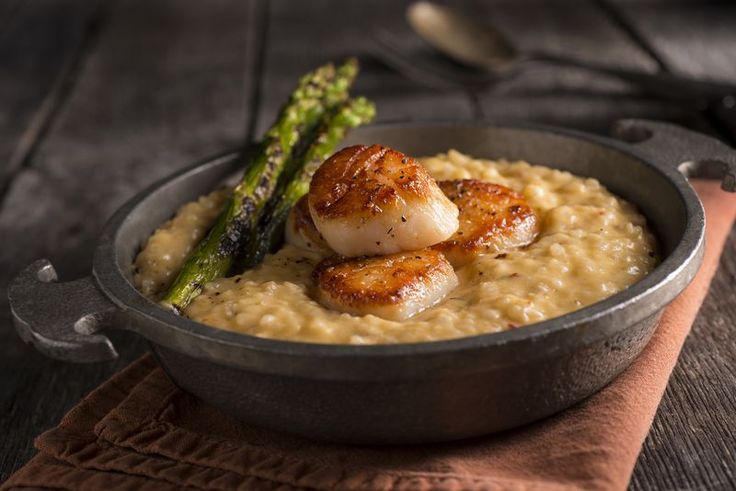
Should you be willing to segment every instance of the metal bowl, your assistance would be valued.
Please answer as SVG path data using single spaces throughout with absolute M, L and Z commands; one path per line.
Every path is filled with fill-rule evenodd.
M 151 186 L 124 205 L 108 222 L 99 240 L 91 277 L 59 284 L 53 267 L 46 259 L 33 263 L 14 280 L 8 293 L 19 335 L 47 355 L 64 360 L 89 362 L 114 358 L 117 354 L 102 329 L 133 330 L 150 341 L 151 348 L 173 381 L 185 391 L 249 423 L 314 438 L 353 443 L 390 444 L 453 440 L 504 430 L 548 416 L 582 400 L 603 387 L 632 362 L 651 337 L 663 308 L 683 290 L 697 271 L 703 255 L 704 216 L 701 204 L 681 171 L 724 177 L 724 189 L 736 188 L 736 152 L 714 139 L 668 124 L 628 120 L 617 125 L 616 133 L 623 141 L 567 130 L 531 125 L 399 124 L 371 126 L 354 132 L 346 143 L 382 143 L 414 155 L 427 155 L 454 148 L 479 157 L 521 159 L 596 178 L 611 191 L 638 205 L 660 240 L 664 261 L 648 276 L 620 293 L 573 313 L 511 331 L 429 343 L 368 346 L 327 345 L 271 340 L 220 330 L 172 314 L 143 297 L 131 284 L 132 262 L 143 241 L 182 204 L 210 190 L 242 165 L 233 151 L 191 167 Z

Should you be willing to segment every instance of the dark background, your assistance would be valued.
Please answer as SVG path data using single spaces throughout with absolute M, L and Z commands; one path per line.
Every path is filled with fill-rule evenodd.
M 641 117 L 671 121 L 720 136 L 716 123 L 694 104 L 675 104 L 639 94 L 624 84 L 577 70 L 538 66 L 481 93 L 434 90 L 409 81 L 366 52 L 374 29 L 381 26 L 406 37 L 402 13 L 406 2 L 325 0 L 316 1 L 214 0 L 0 0 L 0 292 L 21 267 L 41 256 L 51 259 L 63 281 L 88 274 L 96 236 L 107 217 L 134 192 L 189 163 L 262 133 L 300 74 L 326 60 L 359 54 L 364 69 L 355 89 L 378 103 L 378 120 L 491 118 L 549 123 L 605 133 L 612 122 L 620 117 Z M 736 83 L 736 5 L 730 2 L 589 0 L 462 2 L 523 47 L 540 48 L 624 67 L 670 72 Z M 736 351 L 734 288 L 736 277 L 736 232 L 732 234 L 711 291 L 676 368 L 632 478 L 632 489 L 730 489 L 736 487 Z M 32 438 L 53 425 L 85 394 L 146 349 L 141 339 L 119 333 L 110 334 L 122 358 L 110 364 L 76 365 L 48 360 L 23 344 L 14 333 L 4 293 L 0 305 L 0 482 L 33 455 Z M 422 47 L 407 36 L 407 45 Z

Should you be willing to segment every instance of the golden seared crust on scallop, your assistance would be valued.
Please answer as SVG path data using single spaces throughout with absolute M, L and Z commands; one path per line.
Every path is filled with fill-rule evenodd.
M 312 210 L 321 217 L 328 218 L 354 217 L 356 213 L 362 213 L 369 217 L 381 213 L 385 207 L 390 207 L 401 199 L 425 199 L 431 197 L 435 182 L 422 165 L 412 158 L 390 148 L 380 145 L 355 145 L 344 149 L 335 154 L 316 171 L 310 187 L 310 197 Z
M 456 268 L 472 260 L 478 254 L 506 252 L 511 249 L 528 245 L 535 239 L 539 232 L 538 217 L 524 197 L 507 187 L 483 181 L 471 179 L 440 181 L 440 187 L 447 197 L 453 201 L 460 211 L 459 219 L 460 225 L 454 235 L 447 240 L 435 245 L 433 249 L 443 252 Z
M 331 249 L 315 226 L 310 214 L 307 197 L 306 194 L 293 206 L 288 216 L 285 228 L 285 239 L 287 243 L 304 250 L 328 252 L 332 250 Z
M 441 252 L 430 249 L 423 249 L 384 256 L 349 258 L 335 256 L 325 259 L 314 268 L 313 276 L 316 282 L 319 301 L 329 308 L 357 315 L 366 315 L 371 314 L 391 320 L 404 320 L 436 304 L 458 285 L 458 280 L 451 265 Z
M 316 226 L 332 249 L 345 256 L 388 254 L 408 250 L 417 250 L 447 239 L 457 228 L 457 208 L 444 195 L 428 172 L 418 161 L 393 149 L 379 145 L 356 145 L 339 151 L 322 164 L 312 179 L 308 196 L 310 212 Z

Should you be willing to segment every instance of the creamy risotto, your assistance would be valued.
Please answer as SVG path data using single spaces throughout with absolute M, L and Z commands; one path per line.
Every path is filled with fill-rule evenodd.
M 436 180 L 473 178 L 507 186 L 522 194 L 539 215 L 542 231 L 531 245 L 505 254 L 483 255 L 456 271 L 461 284 L 444 301 L 406 321 L 396 322 L 370 315 L 356 316 L 329 310 L 313 299 L 312 269 L 324 257 L 288 245 L 266 259 L 259 267 L 241 275 L 211 282 L 184 312 L 189 318 L 220 328 L 264 337 L 322 343 L 367 344 L 431 341 L 507 330 L 564 314 L 603 299 L 629 286 L 650 272 L 657 263 L 655 238 L 647 229 L 645 220 L 632 205 L 608 192 L 597 180 L 579 177 L 569 173 L 523 162 L 478 160 L 452 150 L 421 161 Z M 225 193 L 220 190 L 182 207 L 174 218 L 154 233 L 135 261 L 135 284 L 140 291 L 155 300 L 170 284 L 192 248 L 202 237 L 224 203 Z

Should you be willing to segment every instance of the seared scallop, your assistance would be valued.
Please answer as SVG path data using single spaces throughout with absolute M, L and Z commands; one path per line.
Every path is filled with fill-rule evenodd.
M 329 308 L 357 315 L 365 315 L 370 314 L 392 320 L 403 320 L 409 318 L 439 302 L 458 285 L 458 279 L 451 265 L 441 252 L 429 249 L 405 252 L 385 256 L 350 258 L 335 256 L 326 259 L 317 265 L 313 273 L 317 286 L 318 301 Z
M 382 255 L 411 250 L 417 250 L 447 239 L 458 229 L 458 209 L 443 193 L 424 167 L 414 159 L 390 148 L 379 145 L 356 145 L 339 151 L 322 164 L 312 179 L 308 196 L 310 212 L 316 227 L 333 250 L 344 256 Z
M 285 242 L 298 248 L 306 250 L 324 252 L 330 252 L 331 249 L 315 226 L 309 211 L 307 196 L 305 195 L 297 201 L 290 211 L 285 227 Z
M 504 186 L 472 179 L 440 181 L 439 185 L 443 192 L 459 209 L 460 226 L 453 236 L 441 243 L 434 245 L 433 249 L 443 252 L 455 267 L 464 265 L 480 254 L 507 252 L 512 249 L 527 245 L 533 241 L 539 232 L 538 218 L 523 196 Z

